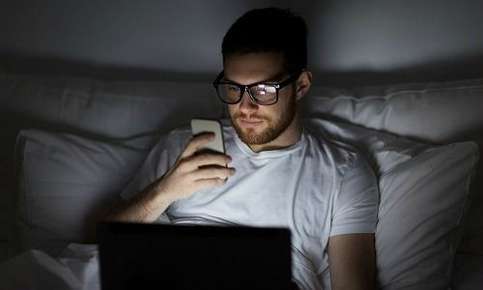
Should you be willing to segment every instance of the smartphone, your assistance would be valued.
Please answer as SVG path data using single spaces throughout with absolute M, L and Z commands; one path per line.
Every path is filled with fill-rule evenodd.
M 203 148 L 204 149 L 212 150 L 221 153 L 225 154 L 225 147 L 224 143 L 223 132 L 221 124 L 218 120 L 198 119 L 191 119 L 191 126 L 192 134 L 195 135 L 205 132 L 212 132 L 216 134 L 214 140 L 205 145 Z

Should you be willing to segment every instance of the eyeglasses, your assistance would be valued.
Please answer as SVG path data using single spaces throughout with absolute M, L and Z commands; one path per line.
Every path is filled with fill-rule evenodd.
M 301 70 L 289 76 L 289 78 L 279 83 L 263 81 L 247 85 L 241 85 L 234 82 L 223 80 L 222 79 L 224 75 L 224 71 L 221 72 L 213 83 L 218 96 L 221 101 L 227 104 L 236 104 L 240 102 L 245 92 L 247 92 L 253 102 L 259 105 L 270 105 L 275 104 L 278 100 L 278 95 L 279 91 L 289 84 L 298 79 L 303 70 Z

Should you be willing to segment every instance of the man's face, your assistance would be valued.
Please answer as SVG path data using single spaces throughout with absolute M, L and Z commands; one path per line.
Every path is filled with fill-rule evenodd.
M 244 94 L 242 99 L 239 103 L 232 105 L 228 105 L 228 109 L 232 124 L 241 140 L 249 145 L 259 145 L 268 143 L 275 139 L 287 129 L 294 119 L 296 112 L 296 103 L 295 90 L 293 85 L 288 85 L 279 91 L 279 95 L 278 102 L 272 105 L 259 105 L 253 102 L 247 92 Z M 288 78 L 288 76 L 283 67 L 283 56 L 279 53 L 270 53 L 256 53 L 231 55 L 226 58 L 224 62 L 224 79 L 229 80 L 242 85 L 247 85 L 262 81 L 273 82 L 280 82 Z

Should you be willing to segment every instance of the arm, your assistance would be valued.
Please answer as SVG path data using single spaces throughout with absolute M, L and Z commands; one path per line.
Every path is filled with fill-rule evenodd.
M 350 289 L 375 289 L 376 271 L 374 234 L 347 234 L 334 236 L 329 238 L 328 249 L 329 266 L 331 279 L 331 285 L 333 290 Z
M 174 200 L 167 194 L 160 191 L 160 179 L 147 186 L 142 192 L 137 193 L 131 200 L 127 201 L 120 199 L 114 207 L 109 212 L 105 219 L 107 221 L 130 222 L 154 222 L 167 208 Z
M 224 166 L 230 162 L 230 157 L 224 154 L 206 153 L 197 154 L 200 149 L 204 145 L 212 140 L 215 135 L 207 133 L 198 135 L 190 141 L 173 166 L 161 177 L 157 179 L 134 197 L 128 201 L 121 201 L 109 212 L 105 219 L 109 221 L 134 222 L 153 222 L 165 211 L 170 204 L 176 200 L 183 198 L 187 198 L 195 192 L 203 189 L 224 184 L 227 178 L 234 174 L 234 169 Z
M 335 201 L 331 232 L 326 250 L 328 255 L 332 289 L 336 290 L 345 289 L 376 289 L 376 265 L 375 234 L 378 213 L 379 193 L 377 179 L 371 168 L 362 155 L 358 154 L 344 175 L 339 192 L 336 196 Z

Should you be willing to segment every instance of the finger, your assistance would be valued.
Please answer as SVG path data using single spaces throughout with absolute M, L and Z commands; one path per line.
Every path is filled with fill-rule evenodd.
M 195 181 L 199 180 L 216 178 L 225 179 L 230 177 L 234 175 L 235 173 L 235 169 L 233 168 L 219 167 L 211 167 L 207 168 L 199 169 L 192 173 L 192 177 Z
M 226 181 L 225 179 L 215 178 L 212 178 L 208 179 L 201 179 L 196 181 L 196 185 L 198 189 L 199 190 L 214 187 L 225 185 Z
M 227 164 L 231 162 L 231 157 L 225 154 L 209 153 L 203 153 L 203 154 L 192 156 L 187 158 L 183 160 L 181 165 L 183 169 L 182 170 L 186 172 L 194 171 L 201 167 L 206 166 L 220 166 L 224 167 Z
M 203 146 L 207 144 L 214 139 L 215 135 L 213 132 L 204 132 L 197 135 L 193 136 L 185 148 L 182 154 L 181 153 L 181 158 L 185 158 L 192 155 L 197 151 Z

